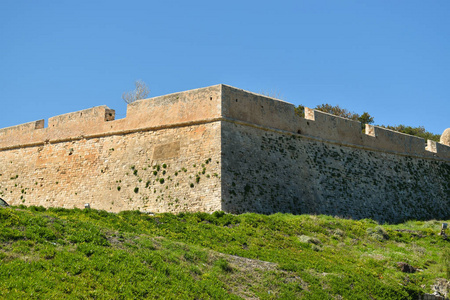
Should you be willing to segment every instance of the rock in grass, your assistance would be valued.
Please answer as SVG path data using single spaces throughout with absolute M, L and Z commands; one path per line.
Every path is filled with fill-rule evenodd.
M 367 233 L 369 237 L 370 237 L 381 242 L 382 242 L 389 239 L 389 235 L 384 231 L 382 227 L 378 226 L 374 227 L 371 227 L 366 230 Z
M 402 272 L 407 273 L 415 273 L 416 271 L 416 269 L 412 266 L 404 262 L 398 262 L 397 265 L 400 269 Z
M 305 243 L 309 243 L 313 244 L 318 245 L 322 244 L 320 240 L 316 238 L 304 235 L 302 235 L 298 237 L 300 242 Z
M 432 286 L 432 289 L 435 295 L 440 295 L 438 296 L 446 297 L 450 296 L 450 280 L 447 280 L 443 278 L 438 278 Z

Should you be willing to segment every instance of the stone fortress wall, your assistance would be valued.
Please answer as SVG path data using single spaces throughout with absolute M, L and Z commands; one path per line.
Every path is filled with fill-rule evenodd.
M 114 111 L 102 106 L 50 118 L 46 129 L 43 120 L 0 130 L 0 196 L 11 204 L 41 205 L 47 207 L 54 206 L 83 208 L 86 202 L 93 208 L 117 212 L 121 210 L 139 210 L 156 212 L 195 211 L 212 211 L 220 209 L 221 190 L 220 185 L 220 85 L 208 88 L 174 94 L 136 102 L 128 105 L 126 118 L 114 120 Z
M 395 222 L 410 218 L 420 219 L 450 217 L 450 147 L 368 124 L 362 133 L 361 123 L 305 108 L 305 118 L 297 117 L 292 104 L 224 85 L 209 87 L 138 101 L 128 105 L 126 118 L 115 120 L 113 110 L 103 106 L 50 118 L 46 129 L 42 120 L 0 130 L 0 196 L 11 204 L 75 207 L 82 208 L 86 202 L 94 208 L 115 211 L 130 209 L 156 212 L 209 211 L 221 210 L 234 213 L 249 212 L 271 213 L 280 212 L 329 214 L 355 218 L 373 218 L 377 220 Z

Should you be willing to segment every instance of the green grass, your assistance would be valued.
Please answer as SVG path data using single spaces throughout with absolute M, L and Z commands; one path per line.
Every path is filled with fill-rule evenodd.
M 116 214 L 95 210 L 30 207 L 0 208 L 0 298 L 9 299 L 31 298 L 42 299 L 78 298 L 87 299 L 139 299 L 143 298 L 184 299 L 416 299 L 419 294 L 430 291 L 430 285 L 438 278 L 447 278 L 449 271 L 449 243 L 437 235 L 442 222 L 434 221 L 421 222 L 413 221 L 396 225 L 380 225 L 369 219 L 356 221 L 325 216 L 278 214 L 268 216 L 255 214 L 232 215 L 219 212 L 213 214 L 199 213 L 161 214 L 153 216 L 133 211 Z M 396 262 L 406 262 L 420 270 L 411 274 L 401 273 Z

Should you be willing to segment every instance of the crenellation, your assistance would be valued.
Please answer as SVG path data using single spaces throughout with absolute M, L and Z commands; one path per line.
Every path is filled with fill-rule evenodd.
M 155 127 L 180 123 L 193 123 L 206 120 L 210 120 L 220 118 L 221 114 L 221 86 L 217 85 L 211 87 L 189 91 L 151 98 L 137 101 L 128 105 L 126 121 L 129 128 Z
M 45 120 L 42 119 L 34 122 L 35 124 L 34 129 L 43 129 L 45 126 Z
M 309 107 L 304 107 L 305 117 L 305 119 L 315 121 L 315 114 L 316 110 L 308 108 Z
M 366 124 L 365 125 L 365 134 L 369 136 L 376 137 L 376 132 L 375 127 L 374 125 Z
M 436 142 L 436 150 L 435 155 L 436 153 L 437 157 L 446 159 L 450 158 L 450 146 L 445 145 L 441 143 Z
M 106 108 L 105 111 L 105 119 L 103 120 L 107 121 L 111 121 L 115 120 L 115 110 L 113 109 Z
M 39 121 L 35 121 L 22 124 L 5 128 L 0 129 L 0 138 L 7 138 L 7 137 L 19 135 L 32 133 L 35 130 L 44 128 L 45 122 L 45 120 L 37 120 Z
M 65 129 L 73 127 L 79 128 L 85 124 L 97 124 L 101 122 L 106 121 L 107 111 L 112 111 L 106 106 L 99 106 L 92 108 L 70 113 L 68 113 L 49 118 L 48 125 L 49 129 L 58 128 Z
M 431 140 L 427 140 L 427 145 L 425 149 L 425 150 L 433 153 L 437 153 L 437 142 Z
M 76 112 L 56 116 L 49 119 L 49 126 L 42 131 L 29 134 L 31 130 L 44 128 L 44 120 L 37 121 L 2 129 L 0 129 L 0 148 L 8 148 L 15 145 L 37 144 L 49 141 L 69 140 L 73 138 L 105 135 L 132 132 L 138 130 L 156 130 L 166 127 L 181 126 L 223 119 L 237 120 L 242 122 L 303 135 L 336 143 L 350 144 L 380 151 L 385 151 L 422 156 L 430 156 L 430 151 L 425 150 L 426 144 L 423 139 L 376 126 L 366 124 L 365 133 L 362 132 L 361 123 L 305 107 L 305 118 L 301 118 L 296 115 L 294 105 L 286 102 L 261 95 L 251 93 L 225 85 L 217 85 L 211 87 L 199 89 L 162 96 L 137 101 L 128 105 L 126 118 L 115 120 L 115 111 L 105 106 L 100 106 Z M 445 144 L 435 152 L 439 158 L 449 158 Z
M 355 121 L 319 111 L 305 108 L 306 123 L 306 127 L 303 121 L 303 124 L 301 132 L 307 135 L 317 137 L 323 139 L 336 141 L 358 145 L 362 145 L 362 129 L 360 122 Z
M 397 221 L 409 218 L 421 219 L 446 217 L 450 206 L 450 146 L 404 134 L 376 126 L 366 124 L 364 133 L 360 123 L 305 107 L 305 119 L 296 115 L 294 104 L 223 85 L 215 86 L 136 101 L 128 105 L 126 118 L 115 120 L 115 110 L 101 106 L 50 118 L 45 129 L 43 120 L 0 129 L 0 197 L 13 204 L 72 207 L 82 208 L 86 202 L 93 208 L 115 211 L 133 209 L 156 212 L 204 211 L 209 212 L 220 210 L 237 213 L 250 211 L 264 213 L 282 212 L 301 213 L 324 213 L 356 218 L 370 217 L 380 221 Z
M 377 126 L 373 126 L 374 135 L 375 139 L 367 138 L 364 140 L 364 144 L 369 147 L 382 151 L 391 152 L 421 156 L 426 156 L 425 148 L 426 144 L 425 140 L 422 138 L 405 134 L 388 129 Z
M 4 148 L 13 147 L 21 147 L 26 146 L 30 144 L 36 144 L 36 141 L 42 141 L 43 132 L 47 129 L 44 128 L 45 122 L 44 120 L 40 120 L 31 122 L 1 129 L 0 130 L 0 149 Z

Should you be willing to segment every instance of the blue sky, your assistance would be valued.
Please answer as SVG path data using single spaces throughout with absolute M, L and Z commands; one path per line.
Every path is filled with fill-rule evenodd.
M 0 0 L 0 128 L 101 105 L 106 105 L 116 110 L 117 118 L 125 117 L 126 105 L 121 98 L 122 93 L 133 89 L 135 80 L 140 79 L 146 82 L 155 96 L 222 83 L 255 92 L 278 93 L 284 101 L 311 107 L 324 103 L 336 104 L 358 113 L 368 111 L 375 119 L 376 124 L 423 126 L 430 132 L 441 134 L 450 124 L 450 0 L 426 1 L 336 1 L 168 1 L 48 1 Z

